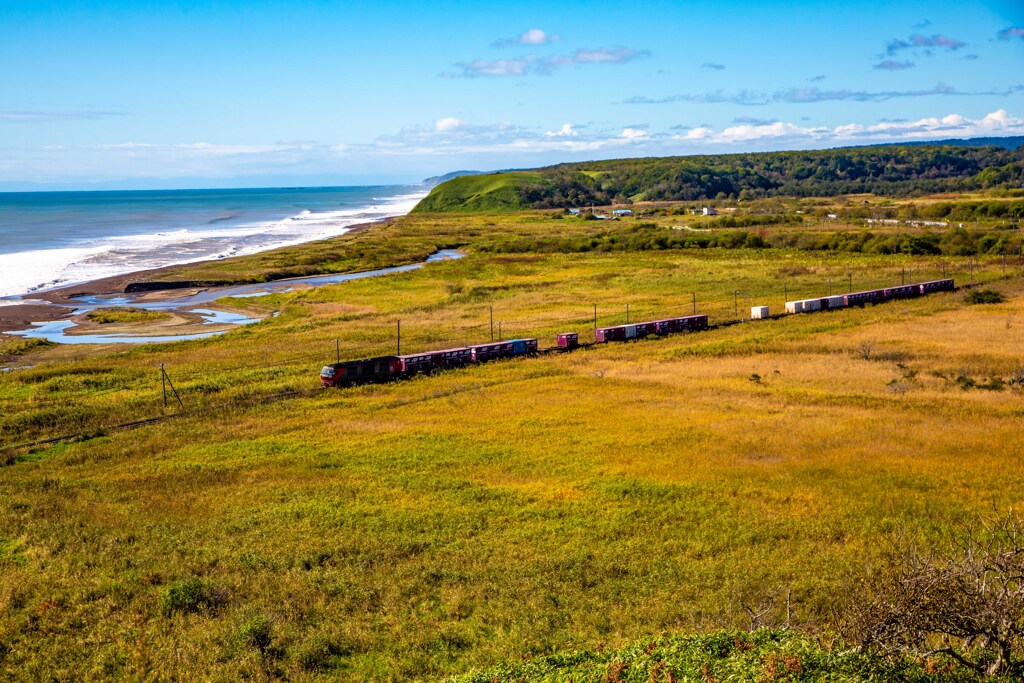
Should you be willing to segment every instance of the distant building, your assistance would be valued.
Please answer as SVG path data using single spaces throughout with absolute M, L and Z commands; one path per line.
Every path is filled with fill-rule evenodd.
M 702 207 L 702 215 L 707 216 L 714 216 L 718 215 L 717 211 L 711 207 Z
M 612 214 L 614 218 L 615 217 L 631 216 L 633 215 L 633 211 L 629 209 L 619 209 L 617 210 L 613 210 Z
M 569 210 L 568 208 L 568 213 L 573 216 L 578 216 L 581 214 L 581 210 L 577 208 L 570 208 Z
M 827 218 L 831 220 L 835 220 L 838 219 L 838 214 L 833 213 L 829 213 L 828 215 L 827 213 Z

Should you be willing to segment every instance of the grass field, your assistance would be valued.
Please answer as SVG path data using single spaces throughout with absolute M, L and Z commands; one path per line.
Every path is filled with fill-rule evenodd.
M 660 633 L 746 627 L 745 605 L 791 591 L 796 624 L 832 630 L 849 586 L 896 530 L 933 534 L 978 514 L 1017 505 L 1023 482 L 1019 430 L 1024 409 L 1024 280 L 1018 267 L 983 261 L 973 274 L 1007 297 L 1002 304 L 967 305 L 962 293 L 725 327 L 708 332 L 491 364 L 399 383 L 317 391 L 317 370 L 330 360 L 393 352 L 395 320 L 401 319 L 403 351 L 489 340 L 491 306 L 504 337 L 538 335 L 548 345 L 559 330 L 591 330 L 594 303 L 601 324 L 647 319 L 697 310 L 723 322 L 759 303 L 779 309 L 784 299 L 846 289 L 898 283 L 908 267 L 915 278 L 941 273 L 941 261 L 920 257 L 767 250 L 723 250 L 504 255 L 475 252 L 473 245 L 501 236 L 551 230 L 551 220 L 530 215 L 512 217 L 410 218 L 331 243 L 353 264 L 459 243 L 470 255 L 403 274 L 265 297 L 281 315 L 217 338 L 170 345 L 107 349 L 37 348 L 17 358 L 36 367 L 0 375 L 0 426 L 3 445 L 65 433 L 92 432 L 94 438 L 11 454 L 0 472 L 0 673 L 14 679 L 140 678 L 219 679 L 328 676 L 359 680 L 438 678 L 570 650 L 622 645 Z M 209 410 L 129 431 L 102 431 L 105 425 L 164 413 L 158 364 L 164 364 L 187 408 Z M 301 395 L 271 403 L 231 401 L 299 390 Z M 245 269 L 279 255 L 207 268 Z M 966 261 L 945 259 L 948 270 L 965 278 Z

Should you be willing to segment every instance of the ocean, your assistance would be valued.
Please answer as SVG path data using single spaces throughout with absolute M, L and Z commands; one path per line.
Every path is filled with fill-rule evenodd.
M 405 214 L 427 193 L 423 186 L 377 186 L 365 187 L 295 188 L 206 190 L 56 192 L 0 193 L 0 297 L 13 297 L 65 285 L 151 268 L 245 254 L 340 235 L 352 225 Z

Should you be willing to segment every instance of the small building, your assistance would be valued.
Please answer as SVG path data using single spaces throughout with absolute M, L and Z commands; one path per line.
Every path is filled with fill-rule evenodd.
M 620 217 L 631 216 L 633 215 L 633 211 L 629 209 L 618 209 L 612 211 L 613 217 Z
M 568 209 L 568 214 L 573 216 L 577 216 L 581 215 L 581 210 L 577 208 L 572 208 Z
M 702 216 L 715 216 L 719 214 L 714 208 L 710 207 L 702 207 Z

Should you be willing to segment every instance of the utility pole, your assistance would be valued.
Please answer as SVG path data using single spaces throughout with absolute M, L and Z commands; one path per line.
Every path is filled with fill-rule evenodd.
M 335 339 L 336 345 L 336 362 L 340 364 L 340 339 Z
M 397 322 L 397 338 L 396 351 L 396 355 L 401 355 L 401 324 L 400 319 Z
M 596 302 L 593 306 L 593 321 L 595 333 L 596 335 L 597 325 L 597 305 Z
M 498 321 L 498 341 L 501 342 L 502 340 L 502 321 Z
M 166 408 L 167 404 L 167 397 L 166 382 L 164 370 L 164 364 L 159 364 L 160 369 L 161 379 L 163 400 L 163 404 Z
M 490 307 L 490 338 L 492 343 L 494 340 L 494 331 L 493 308 L 493 304 Z
M 627 302 L 626 307 L 626 324 L 628 325 L 630 320 L 629 309 L 629 305 Z
M 696 300 L 696 296 L 695 292 L 692 292 L 693 310 L 693 314 L 696 315 L 697 311 Z
M 851 293 L 853 292 L 852 281 L 852 273 L 848 273 L 849 283 L 849 287 L 848 292 Z
M 166 407 L 167 403 L 167 399 L 166 386 L 170 386 L 175 398 L 179 404 L 179 407 L 184 411 L 184 407 L 179 395 L 164 367 L 164 364 L 160 364 L 162 379 L 162 383 L 167 382 L 163 389 L 164 406 Z
M 734 315 L 737 320 L 738 318 L 738 290 L 734 290 Z
M 901 268 L 901 286 L 905 286 L 905 268 Z

